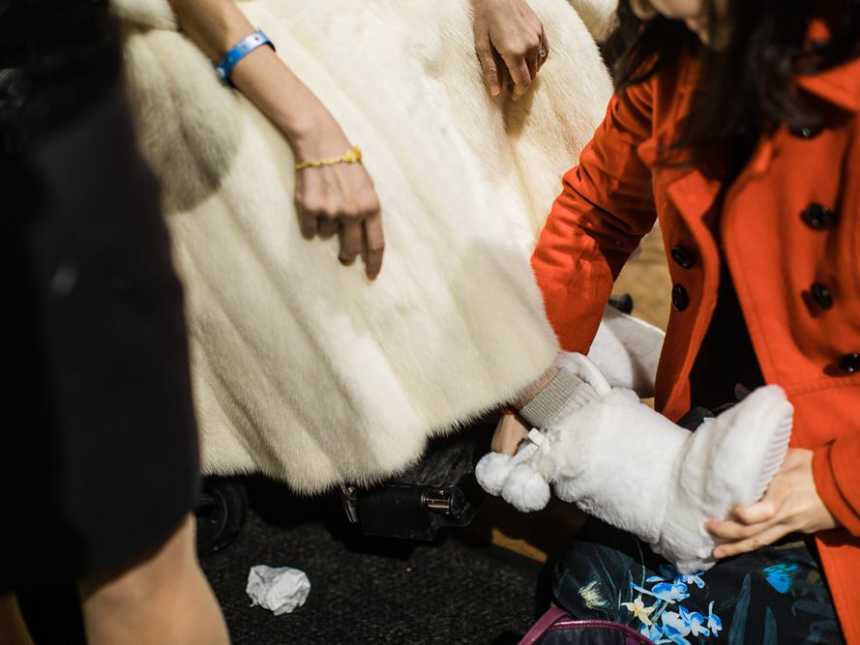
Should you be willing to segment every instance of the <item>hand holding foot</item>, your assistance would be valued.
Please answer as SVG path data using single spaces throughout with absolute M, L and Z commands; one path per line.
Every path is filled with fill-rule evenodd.
M 790 449 L 782 466 L 773 478 L 764 497 L 760 502 L 747 506 L 737 506 L 725 520 L 711 520 L 706 525 L 708 532 L 721 543 L 714 553 L 715 558 L 722 559 L 753 551 L 778 541 L 786 535 L 797 532 L 812 534 L 837 527 L 838 523 L 823 503 L 816 490 L 812 470 L 812 450 Z

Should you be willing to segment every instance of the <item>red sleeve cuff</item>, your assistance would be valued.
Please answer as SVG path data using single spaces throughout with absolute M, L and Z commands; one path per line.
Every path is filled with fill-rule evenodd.
M 856 469 L 849 473 L 837 473 L 834 467 L 838 462 L 834 453 L 839 451 L 835 442 L 815 449 L 812 464 L 814 480 L 818 494 L 827 508 L 840 524 L 854 536 L 860 536 L 860 516 L 846 495 L 853 494 L 856 498 L 860 493 L 860 482 L 855 486 L 856 490 L 850 491 L 844 490 L 844 484 L 840 486 L 841 480 L 858 478 Z

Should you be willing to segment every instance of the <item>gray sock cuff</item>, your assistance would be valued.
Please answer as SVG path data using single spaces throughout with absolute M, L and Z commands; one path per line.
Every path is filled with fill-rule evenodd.
M 545 388 L 525 406 L 520 410 L 520 414 L 528 423 L 537 428 L 546 428 L 559 418 L 565 411 L 578 409 L 599 398 L 599 394 L 590 384 L 571 372 L 561 369 Z

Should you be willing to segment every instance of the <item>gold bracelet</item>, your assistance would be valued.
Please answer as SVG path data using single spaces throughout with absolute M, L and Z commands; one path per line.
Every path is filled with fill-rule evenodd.
M 296 163 L 295 170 L 299 171 L 310 168 L 316 168 L 340 164 L 353 164 L 362 162 L 362 152 L 358 146 L 354 146 L 340 157 L 328 158 L 316 161 L 305 161 Z

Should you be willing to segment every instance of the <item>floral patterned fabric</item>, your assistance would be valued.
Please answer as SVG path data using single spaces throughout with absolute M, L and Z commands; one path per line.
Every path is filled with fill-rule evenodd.
M 577 619 L 603 619 L 631 626 L 656 644 L 693 645 L 715 643 L 778 645 L 814 643 L 844 644 L 831 598 L 817 561 L 803 540 L 781 543 L 720 563 L 704 574 L 681 575 L 634 536 L 592 520 L 578 538 L 573 548 L 554 565 L 553 590 L 555 601 Z

